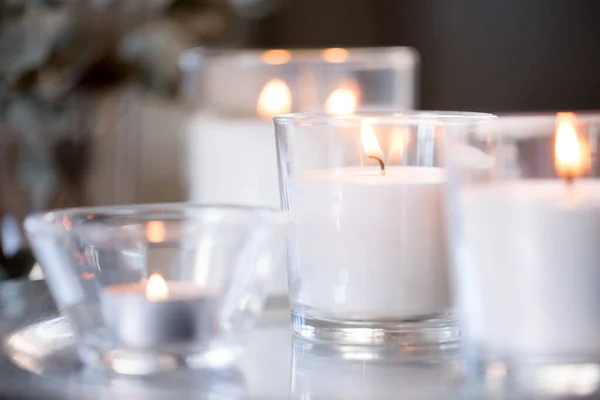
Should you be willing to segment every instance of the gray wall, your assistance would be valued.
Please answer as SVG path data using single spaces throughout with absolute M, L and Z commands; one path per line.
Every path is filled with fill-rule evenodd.
M 410 45 L 416 47 L 422 54 L 422 108 L 437 109 L 472 109 L 492 111 L 510 111 L 574 109 L 600 109 L 600 1 L 591 0 L 288 0 L 288 4 L 275 14 L 255 24 L 251 45 L 262 47 L 346 46 Z

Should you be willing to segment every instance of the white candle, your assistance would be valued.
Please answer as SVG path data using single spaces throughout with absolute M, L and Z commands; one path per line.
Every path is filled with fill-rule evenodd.
M 207 342 L 219 333 L 219 309 L 220 303 L 217 291 L 199 287 L 183 282 L 166 282 L 158 275 L 152 275 L 147 283 L 138 283 L 111 285 L 104 289 L 101 306 L 104 320 L 111 337 L 127 346 L 142 348 L 146 347 L 175 345 L 188 342 Z
M 189 194 L 190 201 L 206 203 L 223 203 L 273 207 L 280 208 L 276 150 L 272 122 L 258 119 L 226 119 L 199 113 L 188 125 L 187 141 Z
M 189 196 L 189 201 L 207 204 L 236 204 L 280 208 L 280 201 L 276 149 L 272 122 L 258 119 L 225 119 L 198 113 L 188 126 L 187 140 Z M 288 286 L 285 266 L 283 263 L 274 270 L 271 293 L 275 295 L 286 295 Z
M 265 84 L 256 100 L 256 118 L 225 118 L 199 113 L 188 124 L 186 139 L 188 164 L 189 198 L 193 202 L 225 204 L 236 204 L 280 208 L 279 185 L 277 171 L 277 157 L 272 118 L 276 115 L 290 112 L 292 104 L 292 95 L 286 83 L 280 79 L 272 79 Z M 287 282 L 285 266 L 281 265 L 274 273 L 272 294 L 287 294 Z
M 286 83 L 280 79 L 272 79 L 265 84 L 256 100 L 256 118 L 228 118 L 202 113 L 195 114 L 186 126 L 185 139 L 190 201 L 204 203 L 223 203 L 280 208 L 280 191 L 277 170 L 277 153 L 272 118 L 276 115 L 288 113 L 292 108 L 292 95 Z M 331 94 L 326 106 L 328 112 L 341 114 L 352 113 L 357 105 L 359 91 L 357 87 L 347 84 Z M 271 293 L 275 295 L 287 295 L 287 277 L 285 266 L 281 265 L 274 273 Z M 279 56 L 284 53 L 271 53 Z
M 301 287 L 297 298 L 303 306 L 316 310 L 324 317 L 355 319 L 404 318 L 432 315 L 449 311 L 451 307 L 446 254 L 444 207 L 445 171 L 439 168 L 417 167 L 388 167 L 384 176 L 378 166 L 331 170 L 309 171 L 297 175 L 291 182 L 291 204 L 295 226 L 295 239 Z
M 462 209 L 464 246 L 460 246 L 458 272 L 466 292 L 474 294 L 476 298 L 465 298 L 467 323 L 473 339 L 490 352 L 514 358 L 600 357 L 600 343 L 597 338 L 600 327 L 600 318 L 597 307 L 600 302 L 600 247 L 597 240 L 600 235 L 600 179 L 576 179 L 587 174 L 590 169 L 591 157 L 587 140 L 576 131 L 577 121 L 573 113 L 557 114 L 555 145 L 555 170 L 563 179 L 537 179 L 497 182 L 468 186 L 460 192 Z
M 497 351 L 532 356 L 574 356 L 591 357 L 600 355 L 600 343 L 597 336 L 600 331 L 600 315 L 597 309 L 600 299 L 600 180 L 577 180 L 570 188 L 563 180 L 530 180 L 488 185 L 465 190 L 462 196 L 462 215 L 464 223 L 466 257 L 458 267 L 469 269 L 463 273 L 476 277 L 472 286 L 477 290 L 480 309 L 466 321 L 473 323 L 471 330 L 481 344 Z
M 226 203 L 273 207 L 279 208 L 279 187 L 277 173 L 277 163 L 272 118 L 276 115 L 290 112 L 292 98 L 290 89 L 282 79 L 272 79 L 265 84 L 256 101 L 256 118 L 221 118 L 199 113 L 188 124 L 186 145 L 188 149 L 190 193 L 189 200 L 206 203 Z

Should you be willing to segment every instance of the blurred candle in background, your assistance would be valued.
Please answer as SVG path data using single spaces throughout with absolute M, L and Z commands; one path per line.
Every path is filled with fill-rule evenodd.
M 333 91 L 328 97 L 325 104 L 325 112 L 329 114 L 344 115 L 352 114 L 357 110 L 360 96 L 359 89 L 355 82 L 349 82 L 351 83 L 346 83 Z
M 254 118 L 223 118 L 215 115 L 199 114 L 187 127 L 191 143 L 188 142 L 189 166 L 190 200 L 194 202 L 239 204 L 261 206 L 279 207 L 279 189 L 277 175 L 275 145 L 271 119 L 276 115 L 289 113 L 292 106 L 291 92 L 288 86 L 283 80 L 275 78 L 266 83 L 260 92 L 255 106 L 256 114 Z
M 182 62 L 185 100 L 190 113 L 184 127 L 182 148 L 186 158 L 185 169 L 189 200 L 194 202 L 239 204 L 276 207 L 280 206 L 276 151 L 272 118 L 277 115 L 300 111 L 323 112 L 339 115 L 350 114 L 357 110 L 410 109 L 414 108 L 418 54 L 411 48 L 386 48 L 352 49 L 330 48 L 332 49 L 296 50 L 275 49 L 263 51 L 246 50 L 234 51 L 196 51 L 188 53 Z M 275 284 L 277 293 L 287 292 L 284 266 L 282 266 Z
M 494 135 L 488 136 L 487 147 L 491 161 L 488 165 L 490 172 L 487 176 L 465 166 L 462 173 L 464 185 L 459 192 L 463 225 L 464 244 L 458 264 L 462 292 L 465 296 L 467 334 L 480 349 L 479 357 L 490 362 L 511 360 L 516 363 L 534 359 L 552 363 L 599 359 L 600 345 L 597 339 L 600 323 L 597 307 L 600 302 L 600 247 L 597 242 L 600 232 L 600 179 L 596 176 L 590 177 L 591 163 L 590 141 L 596 134 L 600 119 L 597 115 L 579 115 L 560 113 L 556 117 L 548 116 L 541 120 L 539 116 L 500 119 Z M 532 177 L 526 169 L 532 164 L 531 153 L 519 153 L 519 145 L 534 141 L 551 154 L 554 165 Z

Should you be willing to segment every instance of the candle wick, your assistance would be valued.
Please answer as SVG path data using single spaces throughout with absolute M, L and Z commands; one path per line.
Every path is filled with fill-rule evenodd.
M 384 162 L 379 158 L 375 156 L 369 156 L 367 157 L 373 159 L 377 160 L 380 166 L 381 171 L 381 175 L 386 175 L 386 171 Z
M 573 186 L 574 184 L 574 176 L 569 174 L 565 177 L 565 181 L 568 201 L 572 201 L 574 194 Z
M 574 177 L 572 175 L 568 175 L 570 176 L 565 177 L 565 180 L 567 187 L 572 187 L 574 181 Z

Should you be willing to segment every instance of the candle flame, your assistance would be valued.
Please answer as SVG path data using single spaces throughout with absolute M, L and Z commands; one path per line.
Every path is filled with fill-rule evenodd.
M 341 115 L 345 115 L 352 114 L 356 110 L 357 106 L 357 97 L 354 90 L 346 87 L 342 87 L 335 90 L 331 93 L 326 101 L 325 106 L 325 110 L 328 114 Z
M 277 115 L 289 113 L 291 110 L 292 97 L 291 92 L 287 84 L 282 79 L 273 79 L 265 84 L 259 96 L 257 104 L 257 113 L 260 118 L 265 119 L 270 119 Z
M 558 175 L 563 178 L 568 179 L 573 179 L 584 175 L 589 172 L 591 163 L 591 155 L 589 151 L 589 147 L 585 139 L 579 136 L 576 127 L 576 119 L 574 113 L 557 113 L 555 148 L 555 168 Z
M 404 128 L 394 127 L 391 133 L 389 150 L 388 153 L 388 162 L 393 163 L 399 162 L 402 160 L 408 141 L 409 135 L 408 130 Z
M 333 63 L 342 63 L 348 60 L 349 54 L 348 50 L 343 48 L 330 48 L 323 50 L 322 57 L 326 62 Z
M 165 241 L 166 237 L 166 228 L 164 222 L 160 221 L 149 221 L 146 226 L 146 238 L 149 243 L 160 243 Z
M 149 277 L 148 282 L 146 288 L 146 298 L 151 301 L 159 301 L 168 299 L 169 295 L 168 285 L 162 276 L 158 273 L 154 273 Z
M 368 124 L 363 124 L 361 131 L 361 139 L 364 150 L 368 157 L 375 157 L 383 160 L 383 153 L 380 146 L 374 131 L 372 127 Z
M 288 50 L 278 49 L 269 50 L 265 51 L 261 54 L 261 60 L 265 63 L 271 65 L 279 65 L 284 64 L 290 61 L 292 57 L 292 53 Z

